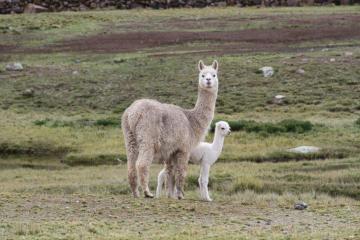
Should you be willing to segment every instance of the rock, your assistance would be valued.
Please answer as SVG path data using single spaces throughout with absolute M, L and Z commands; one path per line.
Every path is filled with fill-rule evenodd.
M 345 52 L 345 56 L 348 57 L 352 56 L 354 54 L 351 52 Z
M 330 49 L 326 48 L 324 48 L 320 51 L 324 51 L 322 52 L 327 51 Z
M 216 6 L 221 7 L 226 7 L 227 5 L 227 3 L 225 2 L 218 2 L 217 1 Z
M 78 75 L 80 73 L 77 71 L 73 71 L 72 74 L 74 75 Z
M 22 71 L 23 69 L 23 67 L 21 63 L 17 62 L 15 63 L 9 64 L 6 66 L 6 70 L 11 71 Z
M 304 70 L 300 68 L 301 69 L 296 70 L 296 73 L 303 75 L 305 72 L 305 70 Z
M 34 4 L 29 3 L 29 5 L 28 3 L 24 9 L 24 13 L 30 13 L 28 14 L 34 13 L 47 12 L 48 10 L 47 8 Z
M 30 89 L 26 89 L 22 94 L 22 96 L 27 97 L 33 97 L 35 92 L 32 88 L 28 88 Z
M 304 202 L 299 202 L 294 205 L 294 209 L 299 210 L 304 210 L 309 206 Z
M 335 62 L 336 61 L 335 58 L 331 58 L 330 61 L 331 62 Z
M 82 11 L 87 11 L 88 9 L 85 5 L 81 3 L 79 7 L 79 10 Z
M 90 8 L 94 9 L 97 8 L 97 4 L 94 2 L 93 1 L 90 5 Z
M 273 102 L 276 104 L 280 104 L 279 105 L 284 103 L 285 97 L 286 96 L 280 95 L 276 95 L 274 98 Z
M 308 62 L 308 58 L 304 58 L 303 57 L 302 62 Z
M 298 146 L 300 147 L 292 148 L 287 150 L 288 152 L 299 153 L 305 154 L 310 153 L 315 153 L 321 150 L 320 149 L 320 148 L 313 146 Z
M 262 71 L 264 77 L 271 77 L 274 73 L 274 71 L 272 67 L 271 67 L 266 66 L 261 68 L 258 70 Z

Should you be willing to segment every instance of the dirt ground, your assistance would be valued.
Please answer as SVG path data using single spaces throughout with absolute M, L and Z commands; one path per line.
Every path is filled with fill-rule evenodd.
M 181 201 L 166 199 L 157 200 L 151 199 L 144 201 L 143 199 L 135 200 L 128 196 L 107 196 L 73 195 L 22 194 L 18 196 L 14 195 L 10 196 L 1 195 L 0 219 L 7 219 L 7 222 L 40 223 L 79 222 L 102 222 L 110 221 L 120 227 L 121 231 L 132 233 L 137 233 L 140 237 L 143 231 L 161 229 L 161 225 L 170 230 L 172 225 L 180 230 L 191 225 L 204 229 L 222 226 L 227 228 L 226 231 L 232 235 L 238 232 L 252 234 L 256 232 L 278 232 L 283 235 L 305 232 L 309 234 L 312 230 L 330 232 L 334 229 L 357 229 L 359 218 L 344 206 L 343 210 L 332 211 L 331 207 L 321 212 L 317 212 L 310 209 L 301 212 L 290 207 L 284 208 L 276 206 L 253 206 L 234 201 L 216 201 L 212 203 L 201 202 L 193 199 Z
M 300 43 L 308 41 L 335 40 L 360 39 L 360 28 L 358 24 L 360 21 L 360 16 L 356 15 L 344 15 L 338 14 L 335 16 L 320 16 L 316 18 L 301 19 L 297 17 L 271 16 L 265 16 L 261 19 L 274 22 L 274 26 L 270 28 L 262 29 L 261 28 L 232 31 L 194 31 L 197 25 L 201 30 L 201 26 L 211 25 L 217 29 L 221 29 L 231 22 L 236 24 L 243 25 L 250 23 L 253 19 L 232 18 L 221 21 L 209 18 L 201 21 L 201 25 L 199 25 L 199 21 L 186 19 L 167 22 L 167 29 L 183 29 L 187 31 L 148 31 L 119 33 L 115 33 L 111 30 L 95 35 L 60 42 L 39 48 L 17 48 L 13 46 L 0 46 L 0 51 L 11 52 L 39 53 L 56 52 L 84 52 L 101 53 L 132 52 L 141 50 L 154 48 L 200 42 L 209 44 L 202 46 L 197 46 L 196 51 L 204 53 L 205 52 L 214 54 L 235 53 L 254 51 L 286 51 L 290 50 L 289 45 L 295 46 Z M 141 29 L 147 26 L 139 26 L 135 25 L 130 26 L 134 29 Z M 287 27 L 281 27 L 281 23 L 287 25 Z M 207 46 L 213 43 L 212 47 Z M 292 50 L 297 49 L 292 46 Z

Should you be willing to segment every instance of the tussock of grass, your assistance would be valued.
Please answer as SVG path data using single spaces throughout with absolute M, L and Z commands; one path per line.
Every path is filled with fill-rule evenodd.
M 3 155 L 43 155 L 61 155 L 65 154 L 70 151 L 71 151 L 71 148 L 64 146 L 57 146 L 50 143 L 43 142 L 39 141 L 34 141 L 27 145 L 21 144 L 4 142 L 0 142 L 0 156 Z
M 269 122 L 265 123 L 257 122 L 253 120 L 248 120 L 228 121 L 232 131 L 243 131 L 251 133 L 251 132 L 265 134 L 291 133 L 302 133 L 310 131 L 315 127 L 311 122 L 292 119 L 286 119 L 277 123 L 273 123 Z M 211 126 L 211 131 L 214 132 L 215 128 L 215 124 L 218 120 L 214 120 Z
M 256 192 L 262 192 L 264 191 L 264 187 L 263 182 L 259 179 L 252 176 L 245 175 L 237 178 L 235 182 L 232 185 L 231 193 L 236 193 L 240 191 L 251 190 L 255 191 Z

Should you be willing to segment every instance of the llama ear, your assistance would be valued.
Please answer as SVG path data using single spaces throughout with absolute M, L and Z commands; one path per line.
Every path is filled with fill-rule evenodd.
M 218 64 L 217 60 L 214 60 L 212 64 L 212 66 L 217 72 L 218 68 Z
M 205 66 L 202 60 L 200 60 L 198 64 L 198 68 L 200 72 L 201 71 L 203 70 Z

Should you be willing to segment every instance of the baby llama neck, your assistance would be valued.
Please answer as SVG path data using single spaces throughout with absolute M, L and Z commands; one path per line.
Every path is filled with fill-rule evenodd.
M 219 132 L 217 128 L 216 128 L 214 137 L 212 145 L 213 150 L 215 150 L 219 155 L 221 152 L 223 147 L 224 141 L 224 136 L 222 136 Z

